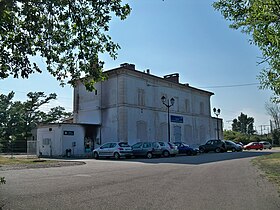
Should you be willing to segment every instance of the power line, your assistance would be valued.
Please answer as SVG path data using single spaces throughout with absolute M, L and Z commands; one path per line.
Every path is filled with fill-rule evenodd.
M 214 86 L 200 87 L 198 88 L 224 88 L 239 87 L 250 86 L 261 85 L 258 83 L 248 83 L 246 84 L 240 84 L 228 85 Z
M 12 91 L 16 93 L 25 94 L 27 95 L 29 92 L 34 92 L 32 91 L 27 92 L 15 90 L 4 89 L 0 89 L 1 91 L 5 91 L 12 92 Z M 67 97 L 62 97 L 58 95 L 59 96 L 55 99 L 58 100 L 56 99 L 60 99 L 73 100 L 71 98 Z M 46 93 L 44 91 L 33 91 L 36 92 L 43 92 Z

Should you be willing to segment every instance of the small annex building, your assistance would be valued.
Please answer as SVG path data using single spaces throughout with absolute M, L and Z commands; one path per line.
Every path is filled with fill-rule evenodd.
M 90 155 L 91 151 L 93 147 L 91 139 L 97 135 L 93 132 L 97 131 L 96 126 L 92 125 L 86 125 L 70 123 L 58 123 L 56 124 L 51 124 L 38 126 L 37 131 L 37 155 L 45 157 L 70 156 L 85 156 Z

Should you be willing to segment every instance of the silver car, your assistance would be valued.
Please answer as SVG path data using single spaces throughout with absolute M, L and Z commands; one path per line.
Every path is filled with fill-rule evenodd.
M 122 157 L 129 158 L 133 155 L 131 146 L 126 142 L 109 142 L 104 144 L 98 148 L 93 150 L 93 156 L 96 160 L 97 159 L 100 157 L 113 157 L 116 159 L 118 159 Z
M 263 148 L 266 149 L 272 149 L 272 145 L 268 142 L 266 141 L 262 141 L 258 143 L 264 144 L 263 145 Z
M 168 142 L 163 142 L 159 141 L 158 143 L 160 144 L 162 152 L 163 157 L 176 156 L 179 152 L 179 151 L 176 145 L 172 143 Z

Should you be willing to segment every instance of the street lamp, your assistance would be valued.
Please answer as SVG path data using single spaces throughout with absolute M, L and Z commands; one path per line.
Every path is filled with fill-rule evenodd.
M 217 122 L 217 138 L 219 141 L 219 130 L 218 119 L 219 114 L 220 116 L 221 110 L 219 109 L 213 108 L 213 111 L 216 116 Z
M 163 96 L 161 98 L 162 103 L 167 107 L 168 115 L 168 142 L 170 142 L 170 110 L 169 112 L 170 107 L 174 105 L 175 99 L 173 98 L 172 97 L 169 101 L 168 99 L 166 104 L 166 98 L 167 97 Z

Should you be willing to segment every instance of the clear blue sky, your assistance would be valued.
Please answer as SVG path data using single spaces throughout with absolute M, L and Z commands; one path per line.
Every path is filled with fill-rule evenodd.
M 229 22 L 225 21 L 220 13 L 212 8 L 213 0 L 131 0 L 127 2 L 132 6 L 132 14 L 124 21 L 112 19 L 110 33 L 114 41 L 120 44 L 121 48 L 117 60 L 113 60 L 106 56 L 101 56 L 105 61 L 105 69 L 117 67 L 121 63 L 127 62 L 135 64 L 138 70 L 150 69 L 151 73 L 158 76 L 162 76 L 172 73 L 180 73 L 180 83 L 189 83 L 191 86 L 204 89 L 216 93 L 211 99 L 211 106 L 222 109 L 220 117 L 224 119 L 224 127 L 228 130 L 231 126 L 230 121 L 239 116 L 241 112 L 255 118 L 256 129 L 260 132 L 260 125 L 268 125 L 270 117 L 266 114 L 265 103 L 269 101 L 272 94 L 269 90 L 259 90 L 256 78 L 263 66 L 257 66 L 261 54 L 257 47 L 249 44 L 250 37 L 240 32 L 229 28 Z M 47 94 L 54 92 L 58 93 L 58 100 L 47 107 L 60 105 L 72 111 L 72 99 L 73 89 L 69 87 L 61 88 L 56 80 L 45 72 L 41 75 L 32 75 L 29 80 L 15 79 L 2 80 L 0 84 L 0 92 L 6 94 L 13 89 L 16 93 L 15 99 L 24 101 L 27 91 L 43 91 Z

